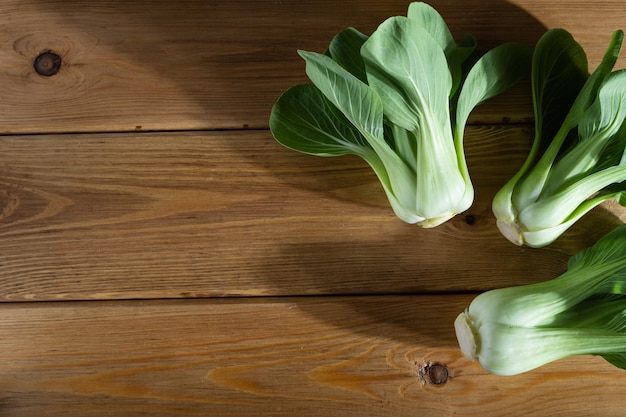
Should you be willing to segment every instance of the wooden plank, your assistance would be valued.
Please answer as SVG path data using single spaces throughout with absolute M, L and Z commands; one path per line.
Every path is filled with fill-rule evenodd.
M 563 271 L 567 257 L 587 246 L 624 219 L 624 209 L 606 206 L 594 211 L 552 246 L 538 251 L 515 247 L 499 235 L 490 207 L 492 196 L 521 164 L 527 153 L 531 132 L 523 127 L 472 127 L 467 132 L 467 156 L 476 189 L 476 204 L 466 213 L 432 230 L 402 223 L 393 214 L 373 171 L 357 157 L 321 158 L 300 154 L 278 145 L 267 131 L 192 133 L 115 134 L 0 138 L 0 300 L 27 300 L 204 297 L 208 296 L 391 293 L 477 290 L 547 279 Z
M 401 297 L 362 297 L 160 301 L 147 302 L 31 303 L 1 305 L 0 413 L 5 417 L 139 415 L 184 416 L 373 416 L 457 415 L 462 416 L 505 415 L 509 416 L 620 415 L 623 407 L 624 373 L 598 358 L 586 356 L 561 360 L 515 378 L 489 375 L 476 364 L 462 358 L 457 348 L 452 322 L 470 300 L 470 296 L 405 296 Z M 426 376 L 418 376 L 427 363 L 447 366 L 449 379 L 437 386 Z
M 166 0 L 138 1 L 107 0 L 96 4 L 83 0 L 56 2 L 1 0 L 3 24 L 0 28 L 0 133 L 21 133 L 262 128 L 267 127 L 270 108 L 283 90 L 297 83 L 306 82 L 303 63 L 296 53 L 297 49 L 323 51 L 334 34 L 346 27 L 353 26 L 369 34 L 387 17 L 406 13 L 407 1 L 361 1 L 357 5 L 351 0 L 304 2 L 293 0 L 262 2 L 251 0 L 232 2 L 188 0 L 174 3 Z M 588 2 L 563 0 L 547 2 L 542 0 L 492 1 L 438 0 L 431 2 L 445 17 L 457 38 L 468 32 L 475 34 L 484 50 L 506 41 L 518 41 L 533 45 L 547 27 L 561 26 L 569 29 L 588 50 L 592 65 L 596 65 L 603 53 L 611 32 L 624 24 L 626 17 L 622 0 L 602 1 L 590 7 Z M 528 82 L 522 84 L 476 110 L 471 119 L 472 123 L 526 122 L 532 119 Z M 62 59 L 61 72 L 49 78 L 34 73 L 33 62 L 41 52 L 55 51 Z M 626 62 L 623 57 L 618 66 L 624 67 Z
M 298 154 L 278 146 L 266 129 L 270 107 L 283 90 L 306 79 L 296 48 L 322 51 L 335 32 L 352 25 L 369 34 L 385 17 L 405 13 L 407 1 L 180 1 L 71 0 L 60 2 L 0 0 L 0 214 L 0 416 L 228 416 L 287 416 L 542 415 L 621 415 L 625 373 L 594 357 L 569 358 L 512 379 L 492 376 L 459 355 L 451 323 L 472 298 L 456 294 L 550 279 L 564 270 L 566 259 L 626 219 L 626 211 L 608 203 L 595 210 L 555 244 L 542 250 L 515 247 L 498 234 L 490 208 L 491 197 L 524 160 L 531 137 L 532 114 L 527 81 L 476 110 L 467 134 L 468 158 L 477 193 L 473 208 L 437 229 L 423 230 L 394 218 L 376 179 L 366 164 L 354 157 L 323 159 Z M 610 33 L 626 22 L 622 0 L 596 2 L 527 0 L 503 1 L 433 0 L 432 4 L 444 15 L 457 38 L 472 31 L 484 50 L 510 39 L 531 44 L 549 27 L 567 27 L 588 52 L 591 69 L 600 61 Z M 63 62 L 60 73 L 46 78 L 33 72 L 34 57 L 49 49 L 59 54 Z M 427 364 L 446 365 L 451 378 L 437 386 L 427 377 Z M 188 131 L 184 133 L 88 133 L 135 131 Z M 616 67 L 626 68 L 625 52 Z M 193 129 L 238 131 L 189 132 Z

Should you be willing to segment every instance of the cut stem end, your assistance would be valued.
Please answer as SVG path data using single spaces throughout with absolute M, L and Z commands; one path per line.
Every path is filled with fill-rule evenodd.
M 519 246 L 523 246 L 525 242 L 522 232 L 518 225 L 510 221 L 498 219 L 497 222 L 497 226 L 503 236 L 507 238 L 511 242 Z
M 457 318 L 454 324 L 456 335 L 461 351 L 466 358 L 473 361 L 476 359 L 477 349 L 476 339 L 474 333 L 471 321 L 465 312 L 462 312 Z
M 450 212 L 443 215 L 436 217 L 427 219 L 417 223 L 417 225 L 423 228 L 432 228 L 440 225 L 444 223 L 454 217 L 457 213 Z

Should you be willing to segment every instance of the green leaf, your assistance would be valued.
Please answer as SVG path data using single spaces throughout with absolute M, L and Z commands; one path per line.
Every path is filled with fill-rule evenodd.
M 478 60 L 467 76 L 461 90 L 456 111 L 456 138 L 462 138 L 465 125 L 471 111 L 479 104 L 503 92 L 520 79 L 529 73 L 531 64 L 532 50 L 524 45 L 516 43 L 507 43 L 499 46 L 491 50 Z
M 453 105 L 455 106 L 458 99 L 459 87 L 463 84 L 465 77 L 475 62 L 474 56 L 477 45 L 476 39 L 467 33 L 463 38 L 459 44 L 453 48 L 445 51 L 448 62 L 449 69 L 451 73 L 453 84 L 450 95 L 453 100 Z
M 623 188 L 625 192 L 618 193 L 615 197 L 618 203 L 622 206 L 626 206 L 626 184 L 623 184 Z
M 626 166 L 626 119 L 624 119 L 620 128 L 614 136 L 610 138 L 609 143 L 605 148 L 601 154 L 597 165 L 599 170 L 614 165 Z
M 586 268 L 609 264 L 616 262 L 623 264 L 626 259 L 626 225 L 617 227 L 597 241 L 594 245 L 579 252 L 570 258 L 568 262 L 568 270 L 571 271 L 580 268 Z
M 589 76 L 587 58 L 584 50 L 574 39 L 570 33 L 562 29 L 551 29 L 537 43 L 533 59 L 532 75 L 533 100 L 535 112 L 535 141 L 539 142 L 540 151 L 545 150 L 550 142 L 556 135 L 575 100 Z
M 621 70 L 612 73 L 606 77 L 605 82 L 600 86 L 596 100 L 594 102 L 581 117 L 578 127 L 578 136 L 581 141 L 590 140 L 606 140 L 615 136 L 621 127 L 623 122 L 626 117 L 626 70 Z M 616 163 L 621 159 L 621 152 L 619 152 Z
M 550 327 L 590 328 L 614 331 L 624 331 L 626 323 L 624 313 L 626 310 L 626 298 L 618 294 L 603 294 L 595 293 L 587 298 L 568 309 L 556 315 L 550 323 Z
M 619 164 L 626 148 L 626 133 L 623 126 L 626 115 L 626 69 L 609 75 L 599 89 L 596 100 L 582 114 L 579 121 L 577 139 L 563 156 L 555 162 L 549 173 L 546 183 L 541 193 L 540 198 L 551 195 L 585 177 L 606 168 Z
M 524 207 L 537 201 L 549 174 L 549 170 L 572 126 L 563 127 L 566 119 L 589 77 L 587 59 L 584 50 L 574 39 L 570 33 L 563 29 L 551 29 L 542 36 L 536 45 L 533 56 L 531 77 L 535 123 L 535 135 L 533 145 L 525 162 L 514 178 L 518 180 L 529 171 L 530 178 L 523 181 L 518 185 L 521 189 L 512 197 L 516 207 Z M 549 155 L 543 154 L 550 146 L 553 150 Z M 538 156 L 545 155 L 538 161 Z M 562 138 L 557 137 L 560 131 Z
M 374 138 L 383 141 L 383 110 L 381 101 L 378 97 L 369 87 L 338 64 L 329 57 L 314 52 L 298 51 L 306 63 L 306 72 L 313 83 L 333 105 L 337 107 L 368 139 Z
M 594 72 L 589 76 L 572 105 L 561 127 L 552 140 L 545 155 L 539 163 L 547 164 L 551 164 L 557 156 L 567 150 L 568 146 L 563 147 L 563 144 L 568 136 L 569 131 L 578 124 L 584 113 L 592 104 L 597 98 L 599 89 L 611 72 L 618 58 L 621 47 L 624 37 L 624 33 L 620 30 L 614 32 L 606 52 L 601 62 Z
M 361 81 L 367 84 L 367 76 L 365 70 L 365 65 L 360 54 L 361 47 L 368 37 L 354 28 L 347 28 L 335 36 L 332 40 L 328 49 L 328 55 L 341 66 Z
M 621 369 L 626 369 L 626 351 L 622 353 L 617 353 L 603 354 L 598 355 L 602 357 L 608 362 L 614 366 Z
M 365 138 L 335 106 L 331 104 L 317 88 L 311 84 L 295 85 L 280 96 L 273 108 L 270 117 L 270 129 L 277 141 L 283 145 L 292 149 L 309 154 L 321 156 L 338 156 L 348 154 L 356 154 L 370 158 L 375 154 Z
M 453 84 L 443 50 L 433 37 L 414 21 L 403 17 L 392 17 L 381 24 L 360 50 L 365 61 L 369 84 L 382 100 L 386 116 L 391 122 L 411 131 L 417 131 L 421 129 L 440 129 L 449 124 L 449 107 L 448 98 Z
M 440 46 L 442 50 L 451 49 L 456 46 L 452 35 L 447 25 L 441 15 L 431 6 L 422 2 L 412 2 L 408 8 L 407 17 L 418 24 L 418 26 L 427 31 Z
M 384 137 L 383 108 L 381 100 L 373 90 L 326 55 L 310 52 L 298 51 L 306 62 L 306 73 L 317 88 L 321 91 L 325 98 L 337 108 L 363 136 L 376 153 L 383 165 L 375 165 L 370 163 L 376 172 L 398 217 L 410 223 L 415 223 L 425 219 L 420 215 L 415 213 L 415 173 L 403 161 L 386 142 Z
M 512 183 L 515 187 L 515 192 L 512 196 L 513 205 L 521 212 L 553 192 L 562 192 L 564 186 L 571 187 L 567 185 L 560 185 L 558 177 L 549 175 L 556 158 L 570 151 L 577 141 L 576 135 L 572 135 L 572 130 L 580 121 L 587 110 L 597 98 L 599 89 L 611 72 L 618 57 L 623 38 L 623 31 L 615 31 L 601 63 L 583 85 L 556 134 L 552 137 L 545 136 L 543 132 L 545 125 L 543 118 L 546 113 L 542 110 L 543 106 L 560 106 L 558 102 L 554 103 L 546 97 L 542 97 L 542 89 L 547 88 L 552 82 L 559 83 L 561 79 L 558 70 L 562 64 L 566 70 L 573 65 L 579 69 L 564 72 L 563 78 L 569 75 L 575 83 L 574 74 L 582 68 L 579 45 L 562 29 L 555 29 L 546 33 L 539 42 L 533 58 L 533 88 L 536 122 L 540 126 L 536 130 L 535 141 L 526 162 L 510 183 L 505 186 L 510 192 Z M 543 148 L 547 143 L 547 148 L 539 160 L 534 162 L 540 143 Z M 561 49 L 568 56 L 578 57 L 562 61 L 558 59 Z M 524 230 L 539 230 L 531 223 L 523 223 Z M 607 186 L 605 179 L 598 182 L 604 184 L 595 191 Z M 502 199 L 496 196 L 497 204 L 502 205 Z M 493 211 L 504 212 L 499 207 Z M 523 177 L 521 183 L 515 183 Z M 547 184 L 549 177 L 551 183 Z M 586 187 L 592 182 L 587 182 Z
M 444 51 L 452 78 L 452 86 L 450 96 L 453 96 L 456 91 L 461 84 L 463 77 L 463 64 L 472 54 L 476 47 L 476 40 L 470 35 L 466 35 L 462 40 L 459 46 L 456 44 L 450 31 L 442 16 L 431 6 L 422 2 L 413 2 L 409 6 L 407 15 L 409 19 L 416 22 L 422 28 L 428 32 Z

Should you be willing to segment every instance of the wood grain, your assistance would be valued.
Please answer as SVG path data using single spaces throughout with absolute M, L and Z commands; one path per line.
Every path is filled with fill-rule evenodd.
M 480 290 L 546 280 L 562 273 L 570 256 L 626 220 L 626 211 L 612 202 L 595 209 L 550 247 L 535 250 L 513 246 L 498 233 L 489 207 L 495 191 L 522 165 L 532 137 L 532 110 L 527 79 L 472 113 L 465 143 L 477 200 L 470 210 L 436 229 L 423 230 L 395 218 L 371 169 L 357 157 L 317 158 L 287 150 L 276 143 L 267 130 L 271 106 L 285 88 L 307 81 L 297 49 L 323 51 L 333 35 L 349 25 L 369 34 L 387 17 L 405 13 L 409 2 L 363 0 L 277 1 L 123 0 L 85 1 L 0 0 L 0 413 L 0 417 L 272 416 L 591 416 L 623 416 L 624 373 L 595 357 L 567 358 L 523 375 L 509 378 L 494 377 L 461 357 L 453 332 L 452 321 Z M 482 52 L 510 39 L 532 45 L 548 27 L 567 28 L 587 51 L 591 70 L 599 63 L 612 32 L 626 23 L 623 1 L 432 0 L 458 39 L 469 31 L 477 37 Z M 33 62 L 40 53 L 51 50 L 62 56 L 61 72 L 48 78 L 34 73 Z M 447 366 L 449 379 L 435 385 L 428 366 Z M 626 68 L 625 50 L 615 67 Z
M 181 2 L 108 0 L 97 3 L 77 0 L 59 2 L 3 0 L 0 4 L 4 18 L 0 31 L 0 92 L 0 133 L 28 133 L 165 130 L 267 128 L 270 108 L 283 90 L 297 83 L 307 82 L 302 61 L 296 54 L 297 49 L 323 51 L 334 34 L 350 25 L 370 34 L 388 16 L 406 14 L 407 1 L 356 1 L 351 0 L 304 2 L 295 0 L 266 2 L 251 0 L 234 2 L 186 0 Z M 586 2 L 528 0 L 510 2 L 499 0 L 480 1 L 436 0 L 431 3 L 441 12 L 458 39 L 469 31 L 476 36 L 483 51 L 506 41 L 518 41 L 533 45 L 547 27 L 562 26 L 570 30 L 588 51 L 592 67 L 599 62 L 612 31 L 623 26 L 626 19 L 622 0 L 605 1 L 591 8 Z M 471 123 L 530 122 L 532 115 L 527 82 L 490 101 L 472 114 Z M 51 49 L 63 58 L 62 71 L 51 77 L 42 77 L 34 72 L 33 63 L 38 54 Z M 623 58 L 618 66 L 626 66 Z
M 371 416 L 457 415 L 462 416 L 506 415 L 511 416 L 611 416 L 621 406 L 626 383 L 623 370 L 615 369 L 598 358 L 586 357 L 562 360 L 520 376 L 505 378 L 488 375 L 476 364 L 461 358 L 457 348 L 452 323 L 472 297 L 447 295 L 435 296 L 304 298 L 138 302 L 36 303 L 2 305 L 1 335 L 0 413 L 4 416 L 120 416 L 154 415 L 163 416 L 318 416 L 322 415 Z M 419 373 L 427 363 L 447 366 L 450 379 L 436 386 Z
M 394 216 L 373 172 L 359 158 L 321 158 L 299 154 L 278 145 L 267 131 L 245 132 L 6 137 L 0 139 L 0 180 L 2 184 L 0 230 L 0 299 L 5 300 L 28 300 L 196 297 L 238 295 L 350 294 L 477 290 L 546 279 L 562 272 L 566 259 L 615 225 L 623 211 L 598 209 L 551 247 L 541 250 L 518 248 L 499 235 L 490 207 L 493 194 L 519 167 L 528 149 L 529 132 L 523 127 L 478 127 L 467 130 L 467 156 L 476 187 L 476 201 L 472 209 L 439 228 L 425 229 L 403 223 Z

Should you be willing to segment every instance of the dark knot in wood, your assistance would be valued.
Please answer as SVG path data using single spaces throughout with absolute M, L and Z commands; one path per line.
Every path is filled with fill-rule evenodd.
M 448 369 L 445 365 L 441 364 L 433 364 L 428 367 L 427 371 L 427 375 L 431 383 L 437 385 L 447 382 L 449 375 Z
M 438 385 L 445 384 L 448 380 L 450 375 L 447 367 L 445 364 L 437 363 L 431 363 L 430 361 L 426 361 L 423 365 L 421 365 L 418 371 L 418 375 L 423 382 L 429 384 Z
M 47 51 L 38 55 L 34 62 L 34 68 L 37 73 L 43 76 L 51 76 L 56 74 L 60 70 L 62 63 L 61 57 L 57 54 L 51 51 Z

